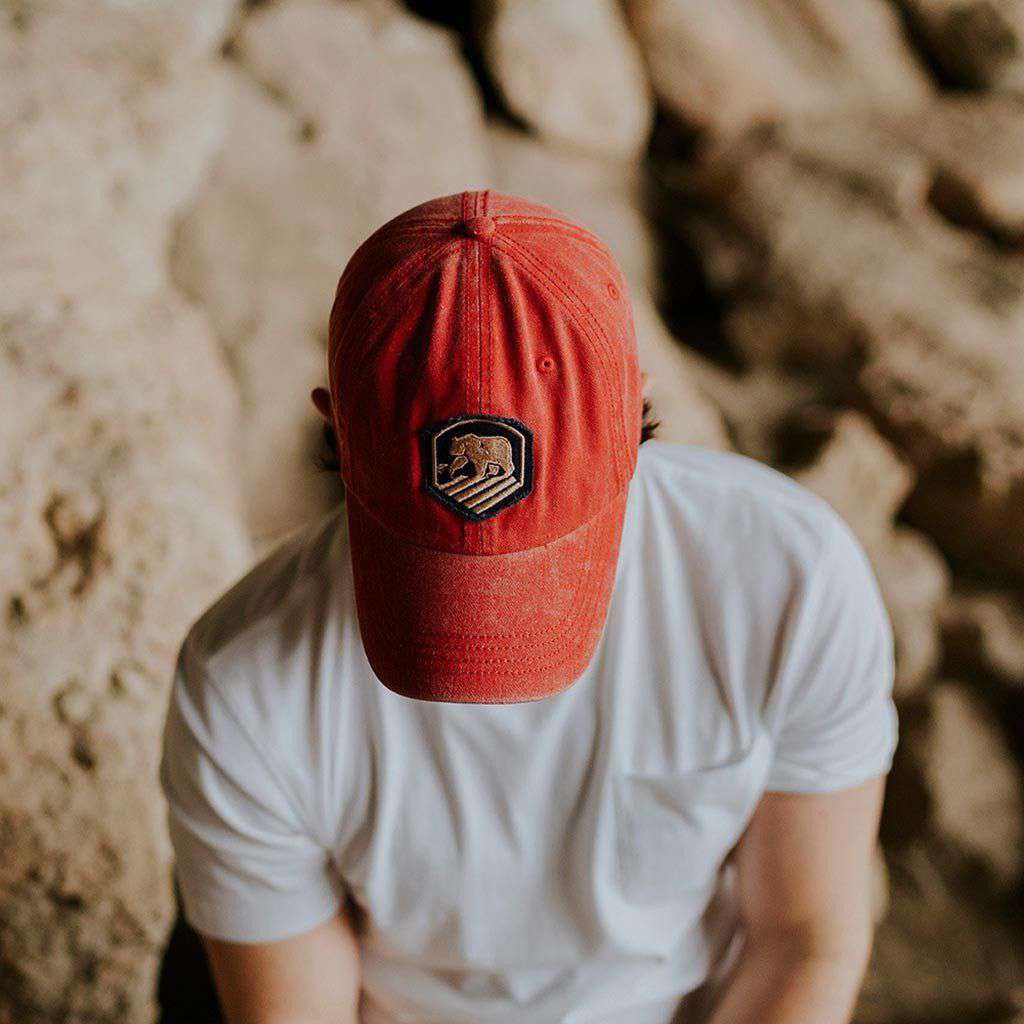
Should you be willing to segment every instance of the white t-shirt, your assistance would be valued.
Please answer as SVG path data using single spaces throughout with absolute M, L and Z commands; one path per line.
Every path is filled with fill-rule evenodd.
M 896 740 L 891 632 L 872 572 L 850 530 L 825 503 L 782 475 L 737 455 L 650 441 L 642 446 L 630 490 L 615 586 L 603 635 L 586 672 L 565 692 L 532 704 L 490 705 L 426 703 L 395 695 L 375 679 L 364 655 L 355 614 L 344 514 L 337 511 L 282 544 L 198 620 L 183 645 L 173 687 L 162 770 L 186 918 L 202 933 L 235 941 L 268 942 L 301 933 L 335 915 L 346 887 L 368 914 L 362 941 L 363 1022 L 428 1024 L 667 1024 L 683 995 L 702 983 L 736 935 L 730 865 L 722 866 L 765 789 L 816 792 L 850 787 L 889 770 Z

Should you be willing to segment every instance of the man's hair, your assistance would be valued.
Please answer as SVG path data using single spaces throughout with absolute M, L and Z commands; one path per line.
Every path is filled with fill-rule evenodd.
M 320 452 L 315 459 L 317 468 L 326 472 L 337 473 L 340 469 L 339 453 L 333 428 L 324 421 L 322 429 L 323 441 Z M 652 405 L 646 397 L 643 401 L 640 440 L 641 444 L 655 437 L 657 431 L 660 426 L 660 421 L 655 418 Z

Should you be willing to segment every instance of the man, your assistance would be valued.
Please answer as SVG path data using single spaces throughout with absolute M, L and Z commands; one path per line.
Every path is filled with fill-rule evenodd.
M 185 913 L 205 941 L 225 1015 L 232 1024 L 537 1022 L 651 1024 L 709 1019 L 716 1024 L 838 1024 L 848 1019 L 870 948 L 870 869 L 883 784 L 896 740 L 891 633 L 870 568 L 850 532 L 824 503 L 782 476 L 739 456 L 641 440 L 641 380 L 625 283 L 602 242 L 555 211 L 511 196 L 479 191 L 430 201 L 387 223 L 358 249 L 341 278 L 330 320 L 328 379 L 313 400 L 335 436 L 347 500 L 340 510 L 284 543 L 199 619 L 182 646 L 169 713 L 162 770 Z

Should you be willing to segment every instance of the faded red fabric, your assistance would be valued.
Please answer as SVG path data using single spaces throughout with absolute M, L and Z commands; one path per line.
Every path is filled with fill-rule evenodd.
M 371 666 L 384 685 L 409 697 L 445 701 L 503 702 L 539 699 L 566 687 L 585 669 L 601 632 L 614 575 L 626 491 L 636 463 L 642 402 L 633 325 L 625 282 L 610 252 L 595 236 L 553 209 L 509 195 L 485 191 L 446 196 L 415 207 L 381 227 L 355 252 L 340 280 L 330 319 L 329 381 L 344 478 L 360 630 Z M 483 521 L 472 522 L 428 493 L 422 430 L 454 416 L 478 414 L 515 419 L 533 432 L 533 484 L 527 496 Z

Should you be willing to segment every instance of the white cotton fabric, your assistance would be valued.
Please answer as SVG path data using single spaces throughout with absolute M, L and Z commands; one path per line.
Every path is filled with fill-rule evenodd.
M 199 619 L 182 646 L 170 705 L 161 770 L 186 917 L 202 933 L 234 941 L 269 942 L 298 934 L 334 916 L 347 889 L 368 914 L 362 944 L 365 1024 L 668 1024 L 682 998 L 719 966 L 736 928 L 730 866 L 721 867 L 765 790 L 816 792 L 848 788 L 889 770 L 896 740 L 891 632 L 873 575 L 858 542 L 827 504 L 781 475 L 740 456 L 651 440 L 642 446 L 630 491 L 614 591 L 601 641 L 586 672 L 564 693 L 533 703 L 489 706 L 422 702 L 395 695 L 374 677 L 363 652 L 355 611 L 344 515 L 339 511 L 285 541 Z

